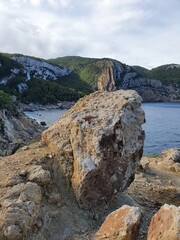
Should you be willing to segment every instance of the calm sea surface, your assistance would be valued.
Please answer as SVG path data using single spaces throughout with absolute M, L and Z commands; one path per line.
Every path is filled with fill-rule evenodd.
M 145 129 L 146 136 L 144 148 L 144 155 L 151 154 L 159 154 L 163 150 L 167 148 L 174 147 L 180 147 L 180 103 L 143 103 L 142 106 L 145 112 L 146 118 L 146 122 L 143 126 L 144 131 Z M 25 114 L 32 118 L 37 120 L 37 122 L 45 121 L 48 126 L 58 119 L 66 110 L 59 110 L 44 110 L 32 112 L 25 112 Z
M 144 150 L 144 154 L 150 154 L 159 153 L 163 150 L 167 148 L 174 147 L 180 147 L 180 103 L 178 102 L 176 103 L 143 103 L 142 106 L 143 110 L 144 108 L 146 118 L 146 122 L 143 126 L 144 131 L 145 129 L 146 136 Z

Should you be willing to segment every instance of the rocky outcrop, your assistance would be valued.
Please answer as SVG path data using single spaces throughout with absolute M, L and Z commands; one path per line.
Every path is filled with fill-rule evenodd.
M 13 88 L 13 90 L 20 92 L 18 93 L 23 93 L 24 91 L 28 89 L 27 81 L 28 81 L 34 78 L 39 78 L 45 80 L 56 80 L 62 77 L 70 74 L 74 71 L 63 67 L 54 65 L 47 62 L 45 60 L 37 59 L 27 56 L 19 55 L 15 55 L 8 60 L 11 62 L 12 67 L 10 68 L 8 64 L 3 64 L 3 68 L 6 69 L 3 74 L 0 78 L 0 84 L 3 85 L 8 85 L 8 87 Z M 3 63 L 3 57 L 0 61 L 1 62 L 2 61 Z
M 162 239 L 163 240 L 167 239 L 176 240 L 180 239 L 180 207 L 176 207 L 173 205 L 164 204 L 160 209 L 153 217 L 149 226 L 147 240 L 155 240 L 159 239 L 160 240 Z
M 57 78 L 63 76 L 68 75 L 73 71 L 62 67 L 53 65 L 48 63 L 44 61 L 25 56 L 13 56 L 12 59 L 16 61 L 21 64 L 22 64 L 24 70 L 23 70 L 26 75 L 27 80 L 30 80 L 32 77 L 37 78 L 41 78 L 45 80 L 51 79 L 52 80 L 57 80 Z M 18 70 L 12 69 L 12 71 L 14 74 L 19 73 Z
M 164 86 L 160 80 L 152 79 L 141 77 L 139 73 L 134 70 L 133 68 L 115 60 L 107 59 L 101 60 L 95 64 L 103 70 L 99 77 L 97 82 L 98 90 L 103 91 L 111 91 L 121 89 L 133 89 L 137 91 L 141 96 L 145 102 L 171 101 L 180 99 L 180 88 L 173 86 Z
M 5 194 L 1 200 L 1 208 L 0 231 L 0 239 L 13 240 L 28 239 L 32 232 L 32 229 L 38 226 L 38 220 L 40 208 L 40 204 L 42 196 L 41 188 L 35 183 L 27 182 L 26 184 L 22 183 L 15 185 Z M 2 221 L 4 223 L 1 225 Z
M 180 149 L 178 148 L 171 148 L 166 150 L 165 150 L 161 153 L 161 157 L 158 158 L 157 163 L 159 166 L 160 167 L 164 169 L 165 170 L 167 170 L 173 172 L 180 173 Z
M 162 152 L 161 156 L 162 155 L 163 162 L 164 161 L 173 161 L 175 163 L 180 163 L 180 148 L 171 148 L 169 149 L 168 149 Z
M 39 125 L 36 122 L 36 121 L 29 118 L 22 113 L 18 113 L 15 115 L 6 110 L 0 110 L 0 156 L 8 155 L 14 152 L 21 146 L 31 141 L 34 141 L 39 138 L 41 132 L 42 132 L 43 128 Z
M 140 106 L 141 102 L 141 97 L 137 95 L 135 91 L 121 91 L 111 92 L 96 92 L 79 100 L 67 113 L 42 134 L 42 138 L 50 148 L 50 149 L 58 154 L 59 160 L 59 165 L 60 169 L 71 183 L 79 205 L 84 208 L 89 208 L 98 203 L 109 199 L 118 191 L 122 191 L 133 181 L 136 165 L 142 156 L 144 136 L 141 126 L 144 122 L 144 113 Z
M 96 63 L 97 66 L 102 70 L 101 74 L 98 78 L 97 82 L 98 90 L 103 91 L 110 91 L 117 90 L 117 83 L 118 79 L 122 79 L 124 74 L 125 68 L 125 66 L 119 62 L 115 60 L 110 60 L 106 59 L 108 60 L 101 60 Z
M 98 231 L 93 238 L 93 240 L 102 240 L 100 239 L 107 240 L 111 240 L 109 239 L 118 240 L 134 240 L 137 238 L 138 234 L 139 226 L 141 217 L 141 213 L 139 208 L 137 207 L 131 207 L 127 205 L 122 206 L 122 207 L 108 215 L 104 222 Z

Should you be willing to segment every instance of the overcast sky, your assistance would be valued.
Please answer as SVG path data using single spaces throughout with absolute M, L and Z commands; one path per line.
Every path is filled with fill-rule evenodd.
M 149 68 L 168 63 L 180 63 L 180 0 L 0 0 L 0 52 L 19 53 L 45 58 L 51 58 L 70 55 L 74 55 L 92 57 L 106 57 L 113 58 L 130 65 L 140 65 Z

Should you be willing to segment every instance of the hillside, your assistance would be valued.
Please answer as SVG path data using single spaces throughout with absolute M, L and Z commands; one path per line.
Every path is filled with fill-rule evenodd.
M 69 68 L 74 70 L 74 74 L 76 74 L 76 78 L 83 82 L 85 82 L 91 86 L 95 89 L 109 91 L 121 89 L 133 89 L 137 91 L 142 97 L 144 101 L 152 102 L 157 101 L 171 101 L 180 99 L 180 92 L 179 85 L 180 73 L 177 67 L 178 65 L 166 65 L 167 71 L 163 72 L 164 66 L 159 67 L 155 69 L 149 70 L 145 68 L 139 66 L 135 66 L 131 67 L 116 60 L 105 58 L 101 59 L 89 58 L 85 58 L 73 56 L 68 56 L 70 57 L 65 57 L 53 59 L 48 60 L 48 62 Z M 71 78 L 73 76 L 68 76 L 69 82 L 64 83 L 68 87 L 71 83 Z M 178 83 L 178 85 L 174 85 L 174 83 Z M 171 84 L 174 86 L 168 86 Z
M 71 74 L 70 78 L 75 78 L 76 81 L 82 81 L 85 85 L 85 83 L 91 86 L 95 89 L 97 88 L 97 79 L 98 77 L 101 73 L 101 69 L 97 64 L 98 61 L 102 59 L 89 58 L 85 58 L 77 56 L 68 56 L 66 57 L 65 57 L 53 59 L 48 60 L 48 62 L 71 69 L 75 70 L 76 71 L 72 74 Z M 71 84 L 71 82 L 68 82 L 68 84 Z
M 31 102 L 35 102 L 44 104 L 49 103 L 55 103 L 60 100 L 61 101 L 66 100 L 71 101 L 76 100 L 88 93 L 84 86 L 77 88 L 73 87 L 73 83 L 69 88 L 60 84 L 59 79 L 70 75 L 73 71 L 59 66 L 50 64 L 44 60 L 32 57 L 15 54 L 0 54 L 0 89 L 9 94 L 17 96 L 18 100 L 28 103 Z
M 75 101 L 84 96 L 97 90 L 104 91 L 112 91 L 120 89 L 134 89 L 141 95 L 144 101 L 152 102 L 157 101 L 172 101 L 180 99 L 180 93 L 179 82 L 180 70 L 179 65 L 174 64 L 163 66 L 150 70 L 137 66 L 132 67 L 113 59 L 104 58 L 100 59 L 94 58 L 86 58 L 75 56 L 61 57 L 59 58 L 46 60 L 19 54 L 4 54 L 0 53 L 0 89 L 11 95 L 15 95 L 19 101 L 26 103 L 34 102 L 44 104 L 51 103 L 55 103 L 59 101 Z
M 150 70 L 147 69 L 139 66 L 133 66 L 134 69 L 144 77 L 146 77 L 152 79 L 157 79 L 161 80 L 162 83 L 168 85 L 172 84 L 176 84 L 180 85 L 180 65 L 178 64 L 166 64 L 168 65 L 163 65 L 156 68 L 154 68 Z

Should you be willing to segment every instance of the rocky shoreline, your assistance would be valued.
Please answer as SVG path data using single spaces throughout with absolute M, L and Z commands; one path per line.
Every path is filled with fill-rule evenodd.
M 43 110 L 60 109 L 70 109 L 75 103 L 73 100 L 72 102 L 66 101 L 62 101 L 60 102 L 59 102 L 55 104 L 48 104 L 44 105 L 36 103 L 31 103 L 27 104 L 23 103 L 19 103 L 18 106 L 20 110 L 20 111 L 24 112 L 25 111 L 33 111 L 31 112 L 36 111 Z

